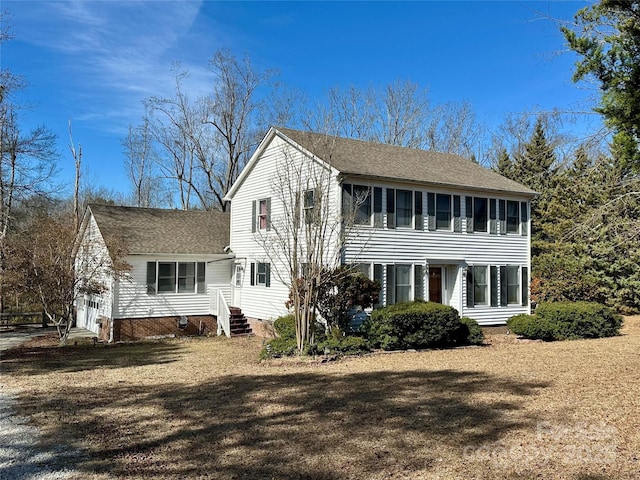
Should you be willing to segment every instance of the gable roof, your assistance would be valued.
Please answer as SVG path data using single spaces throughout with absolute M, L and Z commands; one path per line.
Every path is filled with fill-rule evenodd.
M 510 193 L 524 194 L 530 196 L 538 195 L 535 191 L 465 158 L 454 154 L 436 152 L 339 137 L 278 127 L 274 130 L 318 157 L 343 174 L 363 176 L 388 180 L 401 180 L 439 186 L 451 186 Z
M 225 247 L 229 245 L 229 213 L 210 211 L 176 210 L 91 204 L 87 208 L 92 214 L 108 247 L 110 239 L 121 239 L 126 244 L 129 254 L 223 254 Z

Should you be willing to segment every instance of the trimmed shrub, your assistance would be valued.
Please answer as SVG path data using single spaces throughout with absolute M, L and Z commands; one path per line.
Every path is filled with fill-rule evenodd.
M 618 335 L 622 324 L 622 317 L 614 312 L 607 306 L 591 302 L 555 302 L 553 303 L 542 303 L 537 307 L 536 316 L 543 318 L 557 326 L 557 338 L 597 338 L 614 336 Z
M 555 302 L 538 304 L 535 315 L 517 315 L 508 320 L 507 324 L 513 332 L 526 338 L 541 339 L 546 341 L 585 338 L 595 338 L 617 336 L 622 325 L 622 317 L 614 312 L 610 308 L 600 304 L 588 302 Z
M 551 341 L 556 339 L 556 330 L 555 326 L 543 318 L 533 315 L 521 314 L 512 317 L 506 321 L 509 328 L 514 334 L 531 339 L 538 339 L 546 341 Z
M 437 303 L 416 301 L 388 306 L 373 312 L 371 318 L 364 323 L 361 329 L 365 334 L 372 346 L 388 350 L 415 348 L 441 347 L 455 345 L 460 336 L 460 319 L 458 313 L 454 308 Z
M 458 336 L 458 343 L 468 345 L 482 345 L 484 342 L 484 333 L 476 321 L 468 317 L 462 317 L 460 320 L 460 326 Z

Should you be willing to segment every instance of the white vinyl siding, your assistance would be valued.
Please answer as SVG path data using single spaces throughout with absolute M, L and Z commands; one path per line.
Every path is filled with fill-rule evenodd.
M 377 272 L 383 280 L 380 303 L 384 305 L 390 293 L 387 283 L 387 266 L 393 264 L 425 265 L 427 269 L 431 265 L 441 266 L 446 277 L 443 281 L 443 302 L 456 308 L 461 314 L 475 319 L 483 325 L 503 323 L 513 315 L 529 312 L 528 301 L 491 307 L 491 290 L 486 292 L 486 305 L 467 306 L 466 269 L 475 265 L 494 266 L 508 265 L 529 267 L 529 237 L 520 235 L 499 235 L 499 225 L 495 234 L 484 232 L 466 236 L 466 208 L 465 198 L 471 199 L 475 196 L 486 199 L 487 213 L 485 217 L 488 231 L 490 211 L 489 198 L 501 199 L 497 196 L 481 195 L 465 196 L 462 190 L 441 191 L 425 188 L 423 192 L 434 193 L 434 218 L 436 194 L 451 195 L 452 226 L 447 230 L 420 230 L 404 228 L 360 228 L 352 236 L 345 250 L 345 262 L 350 263 L 369 263 L 380 266 Z M 403 189 L 401 184 L 372 184 L 372 188 L 381 187 L 382 195 L 380 202 L 385 208 L 388 204 L 387 191 L 394 191 Z M 389 211 L 383 207 L 384 225 L 388 222 Z M 528 291 L 528 284 L 520 282 L 520 292 Z M 496 216 L 499 217 L 499 201 L 496 201 Z M 413 288 L 419 285 L 414 276 Z M 426 201 L 428 197 L 426 193 L 422 195 Z
M 232 260 L 214 256 L 205 257 L 185 256 L 179 258 L 166 256 L 162 258 L 154 257 L 147 255 L 131 255 L 126 260 L 133 267 L 118 283 L 117 295 L 118 299 L 118 307 L 113 313 L 113 318 L 139 318 L 184 315 L 205 315 L 210 314 L 210 295 L 213 289 L 222 289 L 226 299 L 230 301 L 231 295 Z M 205 274 L 201 293 L 178 293 L 175 286 L 173 291 L 155 294 L 148 294 L 148 264 L 171 264 L 175 265 L 181 263 L 189 264 L 202 263 L 206 263 Z
M 247 317 L 265 320 L 274 319 L 289 312 L 284 305 L 289 295 L 288 280 L 288 267 L 281 256 L 266 253 L 264 247 L 270 235 L 275 235 L 274 229 L 282 228 L 284 209 L 282 202 L 282 192 L 275 172 L 283 173 L 283 162 L 288 162 L 298 168 L 303 153 L 282 140 L 279 136 L 275 136 L 271 142 L 261 147 L 259 160 L 250 166 L 251 170 L 242 183 L 237 187 L 231 200 L 231 218 L 230 247 L 249 278 L 250 274 L 251 264 L 270 264 L 270 288 L 256 284 L 254 276 L 254 285 L 249 281 L 244 281 L 239 297 L 241 301 L 239 306 Z M 253 232 L 247 227 L 251 224 L 252 204 L 255 200 L 270 197 L 270 221 L 272 225 L 271 232 Z M 331 194 L 329 205 L 322 204 L 322 208 L 327 208 L 334 212 L 338 221 L 340 212 L 336 207 L 341 200 L 341 187 L 337 180 L 337 172 L 333 172 L 330 186 Z M 316 186 L 311 181 L 307 188 L 305 184 L 292 187 L 293 192 L 299 192 L 300 196 L 299 206 L 301 213 L 304 209 L 304 192 Z M 314 191 L 314 205 L 319 205 L 324 199 L 318 199 Z M 302 218 L 299 226 L 305 226 Z M 332 245 L 337 243 L 334 238 Z

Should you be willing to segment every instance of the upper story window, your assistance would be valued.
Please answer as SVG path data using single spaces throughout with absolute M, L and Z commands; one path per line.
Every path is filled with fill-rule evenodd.
M 441 230 L 451 230 L 452 207 L 451 202 L 451 195 L 443 194 L 437 194 L 435 199 L 436 203 L 436 229 Z
M 524 202 L 490 198 L 466 196 L 465 199 L 466 221 L 466 229 L 468 233 L 477 232 L 487 232 L 491 234 L 497 234 L 518 233 L 524 236 L 528 235 L 528 203 Z
M 147 262 L 147 293 L 152 295 L 166 293 L 205 293 L 205 262 Z
M 342 207 L 343 217 L 346 221 L 351 222 L 357 225 L 371 225 L 371 213 L 372 207 L 371 190 L 370 186 L 354 185 L 347 183 L 343 183 L 342 188 Z M 381 205 L 381 189 L 375 189 L 380 191 L 379 202 Z
M 506 201 L 506 223 L 507 233 L 519 233 L 520 225 L 520 206 L 518 201 Z
M 255 200 L 252 205 L 252 231 L 255 232 L 261 230 L 271 230 L 271 198 L 263 198 L 265 199 Z
M 487 232 L 488 210 L 488 199 L 481 197 L 473 197 L 473 231 L 478 232 Z
M 396 225 L 399 227 L 411 227 L 413 223 L 413 192 L 409 190 L 402 190 L 398 189 L 396 192 Z
M 320 206 L 321 196 L 317 190 L 314 189 L 310 189 L 303 192 L 303 209 L 305 222 L 308 224 L 319 223 L 320 219 Z

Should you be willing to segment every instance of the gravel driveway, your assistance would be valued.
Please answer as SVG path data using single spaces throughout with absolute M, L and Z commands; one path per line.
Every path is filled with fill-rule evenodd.
M 40 434 L 37 428 L 29 425 L 27 418 L 17 416 L 14 407 L 17 397 L 0 382 L 0 480 L 51 480 L 68 479 L 72 477 L 82 478 L 73 468 L 78 456 L 77 452 L 68 452 L 63 446 L 47 447 L 38 444 Z M 42 330 L 33 332 L 4 332 L 0 334 L 0 355 L 5 350 L 42 333 Z

